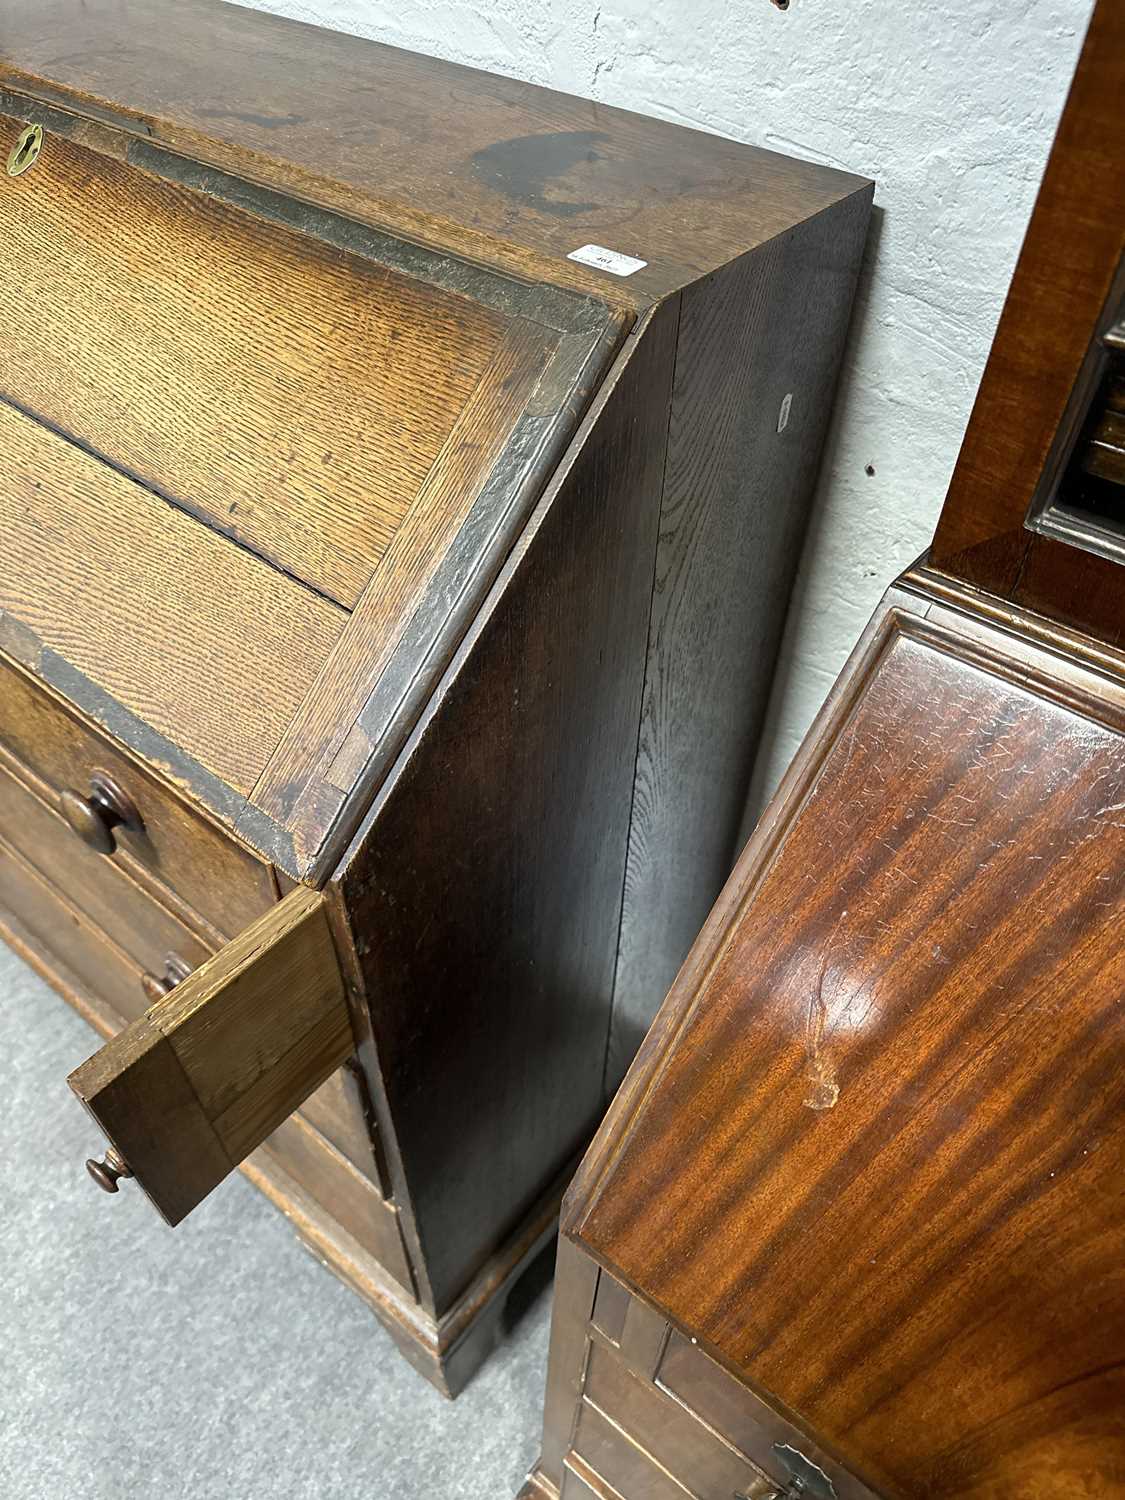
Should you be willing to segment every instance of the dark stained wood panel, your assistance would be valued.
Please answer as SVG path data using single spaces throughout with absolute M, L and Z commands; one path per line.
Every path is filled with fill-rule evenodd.
M 870 195 L 858 194 L 777 242 L 761 248 L 683 293 L 631 829 L 607 1074 L 608 1093 L 618 1084 L 730 870 L 828 418 L 866 232 Z
M 603 1108 L 602 1077 L 626 844 L 676 331 L 675 303 L 660 309 L 621 358 L 590 412 L 580 446 L 537 509 L 443 685 L 442 695 L 417 728 L 389 793 L 377 801 L 329 893 L 349 912 L 356 967 L 368 1000 L 374 1049 L 359 1045 L 376 1103 L 394 1123 L 393 1189 L 399 1202 L 409 1201 L 434 1310 L 443 1314 L 539 1198 L 545 1163 L 561 1175 L 587 1139 Z
M 858 695 L 806 791 L 791 785 L 777 838 L 766 828 L 732 876 L 731 927 L 706 964 L 695 1001 L 673 990 L 656 1053 L 638 1073 L 638 1106 L 590 1201 L 580 1202 L 571 1230 L 752 1383 L 780 1401 L 869 1481 L 892 1496 L 1024 1496 L 1125 1493 L 1125 1262 L 1120 1251 L 1125 1134 L 1125 953 L 1120 940 L 1125 853 L 1125 752 L 1120 709 L 1083 696 L 1079 680 L 1033 691 L 1024 668 L 986 669 L 976 649 L 891 626 L 883 654 L 842 691 Z
M 16 178 L 0 178 L 0 392 L 333 599 L 352 606 L 392 540 L 467 399 L 492 360 L 507 320 L 496 312 L 307 238 L 268 225 L 199 193 L 163 182 L 49 131 L 36 168 Z M 0 155 L 7 158 L 21 123 L 0 116 Z
M 344 612 L 0 401 L 0 537 L 0 609 L 136 715 L 236 789 L 248 793 L 348 617 Z
M 863 186 L 850 175 L 554 91 L 208 0 L 8 0 L 0 33 L 0 81 L 102 118 L 120 119 L 144 137 L 318 203 L 523 274 L 588 291 L 639 308 L 666 295 Z M 628 280 L 583 267 L 566 256 L 591 241 L 649 262 Z

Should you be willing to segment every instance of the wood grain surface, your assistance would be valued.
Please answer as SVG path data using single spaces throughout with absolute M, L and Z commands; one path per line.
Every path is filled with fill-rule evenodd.
M 705 1353 L 696 1338 L 683 1336 L 660 1311 L 597 1264 L 585 1248 L 564 1234 L 559 1243 L 541 1455 L 519 1500 L 557 1500 L 570 1494 L 576 1473 L 589 1492 L 608 1500 L 646 1500 L 659 1493 L 744 1500 L 777 1500 L 793 1476 L 782 1454 L 795 1447 L 805 1460 L 819 1468 L 840 1500 L 874 1500 L 873 1493 L 826 1451 Z
M 153 895 L 136 884 L 120 866 L 84 846 L 57 812 L 23 785 L 6 768 L 0 754 L 0 827 L 12 846 L 51 883 L 56 890 L 122 949 L 141 968 L 160 975 L 168 955 L 174 953 L 193 969 L 206 961 L 215 949 L 166 909 Z M 117 1007 L 130 1020 L 145 1010 L 149 1004 L 137 982 L 130 1007 Z
M 100 117 L 121 120 L 140 135 L 269 185 L 534 279 L 547 279 L 642 309 L 862 186 L 855 176 L 531 85 L 207 0 L 8 0 L 0 40 L 0 82 Z M 627 280 L 585 267 L 566 256 L 591 241 L 636 256 L 649 264 Z
M 51 649 L 165 736 L 244 793 L 250 790 L 348 617 L 344 611 L 263 563 L 1 401 L 0 448 L 4 455 L 4 479 L 0 487 L 0 533 L 4 538 L 4 560 L 0 575 L 0 611 L 14 617 Z
M 355 1047 L 342 982 L 321 894 L 303 887 L 296 889 L 77 1069 L 67 1081 L 128 1163 L 149 1198 L 171 1225 L 177 1223 L 349 1057 Z
M 506 320 L 480 305 L 266 223 L 49 132 L 36 169 L 16 178 L 0 177 L 0 318 L 4 331 L 0 388 L 3 394 L 334 600 L 353 605 L 406 513 L 467 397 L 490 363 Z M 7 156 L 22 124 L 0 116 L 0 155 Z
M 870 195 L 860 192 L 778 241 L 751 253 L 683 294 L 635 783 L 611 1040 L 607 1058 L 607 1097 L 620 1081 L 726 876 L 733 859 L 832 399 L 870 212 Z M 788 401 L 784 431 L 778 431 L 784 401 Z
M 889 1496 L 1028 1497 L 1125 1494 L 1125 1298 L 1121 1186 L 1125 1164 L 1125 960 L 1120 941 L 1125 852 L 1125 690 L 1076 667 L 1014 656 L 1003 632 L 983 625 L 959 636 L 952 611 L 941 629 L 884 622 L 739 864 L 724 899 L 728 920 L 694 955 L 577 1188 L 571 1232 Z
M 676 330 L 675 304 L 662 308 L 626 352 L 590 412 L 572 461 L 544 496 L 409 745 L 392 787 L 373 807 L 329 893 L 348 917 L 357 981 L 373 1033 L 359 1048 L 378 1108 L 385 1112 L 395 1197 L 404 1207 L 404 1231 L 417 1237 L 421 1296 L 437 1314 L 444 1313 L 578 1151 L 602 1110 L 602 1076 L 623 874 Z
M 85 913 L 63 896 L 54 882 L 45 877 L 0 836 L 0 933 L 26 961 L 54 982 L 70 988 L 72 1001 L 91 1020 L 93 1006 L 115 1028 L 142 1012 L 141 967 L 113 941 Z
M 173 789 L 125 753 L 100 728 L 78 717 L 54 694 L 0 653 L 0 747 L 7 753 L 18 777 L 53 807 L 58 807 L 58 793 L 68 787 L 86 794 L 93 770 L 107 771 L 139 810 L 144 829 L 118 828 L 112 864 L 177 912 L 179 919 L 198 929 L 214 947 L 240 931 L 276 901 L 277 892 L 270 866 L 191 807 Z
M 261 1149 L 279 1162 L 286 1173 L 321 1207 L 328 1220 L 356 1241 L 393 1279 L 410 1292 L 414 1287 L 399 1228 L 395 1205 L 385 1200 L 374 1183 L 343 1153 L 310 1124 L 306 1111 L 298 1111 L 285 1121 L 266 1139 Z
M 343 1066 L 307 1099 L 299 1113 L 327 1142 L 385 1194 L 385 1188 L 379 1166 L 375 1124 L 365 1084 L 358 1066 L 352 1061 Z
M 1098 0 L 933 542 L 931 558 L 936 566 L 1021 604 L 1119 643 L 1125 639 L 1116 564 L 1025 528 L 1024 522 L 1125 249 L 1125 116 L 1120 103 L 1125 86 L 1125 9 L 1115 0 Z
M 368 585 L 254 789 L 254 806 L 295 827 L 301 859 L 309 860 L 316 851 L 375 748 L 371 737 L 355 722 L 429 590 L 435 574 L 503 451 L 556 342 L 542 328 L 516 319 L 496 349 L 493 363 L 460 412 L 438 461 L 429 472 L 407 518 Z M 460 588 L 472 587 L 473 579 L 457 580 Z

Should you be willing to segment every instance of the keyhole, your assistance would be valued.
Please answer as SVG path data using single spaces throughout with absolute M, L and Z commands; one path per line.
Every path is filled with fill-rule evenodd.
M 43 132 L 41 126 L 33 125 L 22 132 L 8 159 L 7 170 L 9 176 L 17 176 L 26 171 L 38 157 L 43 139 Z

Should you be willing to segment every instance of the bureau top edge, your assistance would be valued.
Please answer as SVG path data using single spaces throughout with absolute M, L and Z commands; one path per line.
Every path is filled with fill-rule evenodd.
M 11 0 L 0 37 L 0 85 L 357 220 L 527 280 L 543 281 L 635 311 L 651 305 L 870 185 L 859 176 L 537 86 L 214 0 Z M 595 264 L 569 258 L 585 251 Z

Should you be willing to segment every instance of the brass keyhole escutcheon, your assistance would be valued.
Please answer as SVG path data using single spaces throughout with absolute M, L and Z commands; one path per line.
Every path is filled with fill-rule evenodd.
M 41 151 L 43 142 L 43 128 L 38 125 L 30 125 L 20 135 L 8 158 L 7 167 L 8 175 L 14 177 L 26 172 L 37 160 Z

